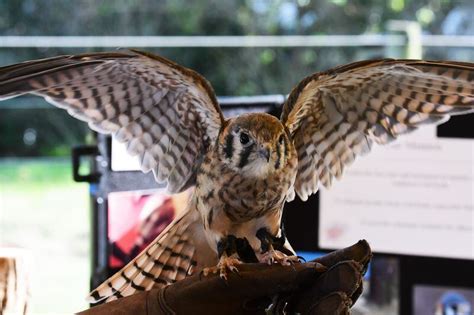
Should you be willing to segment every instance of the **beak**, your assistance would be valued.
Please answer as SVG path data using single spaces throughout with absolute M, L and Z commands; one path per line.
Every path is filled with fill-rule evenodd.
M 270 159 L 270 149 L 266 148 L 260 148 L 258 151 L 259 156 L 260 156 L 266 160 L 268 163 Z

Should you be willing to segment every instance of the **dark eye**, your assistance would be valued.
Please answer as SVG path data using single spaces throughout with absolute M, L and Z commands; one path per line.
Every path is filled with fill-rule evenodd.
M 241 133 L 240 134 L 240 142 L 245 145 L 246 144 L 248 144 L 250 140 L 248 134 L 247 134 L 243 132 Z

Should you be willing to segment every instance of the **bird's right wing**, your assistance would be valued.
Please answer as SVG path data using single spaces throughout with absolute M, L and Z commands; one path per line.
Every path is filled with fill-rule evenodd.
M 224 119 L 211 86 L 203 77 L 191 70 L 180 66 L 164 58 L 135 50 L 124 52 L 96 53 L 56 57 L 26 62 L 0 68 L 0 99 L 5 99 L 29 93 L 41 96 L 54 105 L 66 109 L 73 116 L 87 122 L 92 129 L 104 133 L 112 133 L 116 139 L 127 144 L 128 152 L 133 155 L 138 155 L 142 170 L 146 172 L 152 170 L 158 182 L 167 182 L 170 192 L 179 192 L 194 184 L 196 170 L 207 147 L 216 139 Z

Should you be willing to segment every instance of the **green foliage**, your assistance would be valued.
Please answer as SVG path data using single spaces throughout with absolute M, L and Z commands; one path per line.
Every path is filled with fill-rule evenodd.
M 230 1 L 208 0 L 189 1 L 183 0 L 100 0 L 78 0 L 74 1 L 58 0 L 5 0 L 0 2 L 0 34 L 5 35 L 233 35 L 275 35 L 356 34 L 384 32 L 386 20 L 393 19 L 420 20 L 427 31 L 439 33 L 441 22 L 454 5 L 453 0 L 353 0 L 295 0 L 242 0 Z M 298 81 L 311 73 L 358 59 L 376 58 L 384 55 L 383 48 L 335 48 L 182 48 L 168 49 L 148 48 L 147 50 L 163 55 L 203 74 L 213 85 L 218 95 L 287 94 Z M 0 103 L 0 130 L 2 137 L 0 144 L 0 156 L 21 155 L 59 155 L 68 154 L 64 147 L 84 141 L 87 129 L 84 124 L 66 120 L 66 114 L 14 112 L 3 110 Z M 35 48 L 23 49 L 0 49 L 0 63 L 4 64 L 57 55 L 83 52 L 87 49 Z M 25 130 L 30 127 L 38 128 L 39 141 L 35 147 L 26 147 L 22 140 Z M 98 48 L 86 50 L 104 50 Z
M 5 109 L 0 109 L 0 135 L 2 135 L 0 143 L 0 155 L 4 157 L 15 156 L 70 156 L 71 145 L 78 145 L 86 142 L 86 135 L 91 132 L 86 124 L 70 116 L 63 110 L 55 108 L 51 105 L 47 105 L 41 98 L 25 98 L 32 104 L 32 108 L 15 109 L 14 107 L 16 100 L 9 100 L 7 104 L 11 103 L 13 108 Z M 44 108 L 34 108 L 35 104 L 41 104 L 46 105 Z
M 24 160 L 19 164 L 18 161 L 11 160 L 13 161 L 3 160 L 0 164 L 0 186 L 3 189 L 9 189 L 13 187 L 21 187 L 22 190 L 29 187 L 33 188 L 44 187 L 44 185 L 57 185 L 64 186 L 77 184 L 73 182 L 72 175 L 72 169 L 70 161 L 62 159 L 52 160 L 36 160 Z M 4 183 L 6 185 L 2 187 Z

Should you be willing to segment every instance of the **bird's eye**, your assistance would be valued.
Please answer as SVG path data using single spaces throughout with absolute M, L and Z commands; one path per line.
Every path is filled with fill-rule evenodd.
M 240 134 L 240 142 L 245 145 L 249 143 L 250 141 L 249 135 L 243 132 L 241 133 Z

